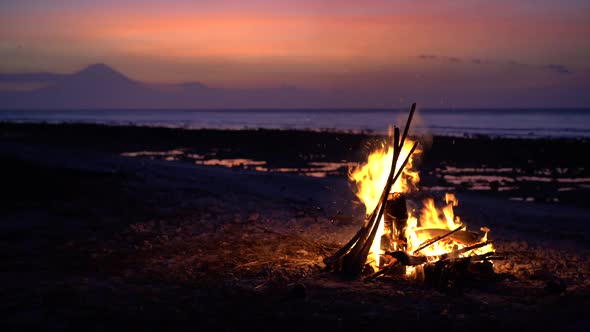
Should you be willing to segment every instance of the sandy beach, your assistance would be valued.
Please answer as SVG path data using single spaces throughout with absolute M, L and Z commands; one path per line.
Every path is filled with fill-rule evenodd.
M 584 179 L 590 177 L 584 157 L 590 143 L 583 139 L 492 139 L 485 137 L 423 137 L 424 151 L 420 166 L 423 189 L 417 196 L 440 196 L 447 190 L 456 192 L 461 203 L 455 211 L 472 227 L 489 226 L 497 250 L 509 258 L 495 263 L 496 278 L 467 285 L 460 294 L 448 294 L 408 280 L 349 281 L 325 272 L 323 260 L 351 237 L 362 224 L 365 212 L 353 193 L 346 175 L 349 166 L 363 161 L 367 153 L 382 142 L 382 137 L 350 133 L 262 130 L 190 130 L 89 125 L 0 124 L 0 129 L 0 153 L 3 207 L 0 211 L 3 261 L 2 324 L 10 330 L 170 330 L 316 329 L 335 330 L 364 330 L 400 326 L 420 330 L 445 329 L 462 330 L 535 329 L 584 330 L 590 322 L 585 313 L 590 303 L 590 211 L 587 206 L 590 190 Z

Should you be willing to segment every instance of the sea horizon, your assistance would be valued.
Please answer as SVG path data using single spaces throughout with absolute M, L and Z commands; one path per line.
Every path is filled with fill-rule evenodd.
M 224 130 L 259 129 L 310 130 L 356 132 L 386 134 L 390 125 L 399 125 L 401 119 L 407 114 L 407 110 L 394 108 L 386 109 L 320 108 L 322 109 L 62 109 L 58 110 L 44 109 L 0 110 L 0 121 L 22 123 L 77 123 L 111 125 L 126 125 L 194 129 L 217 129 Z M 536 138 L 590 137 L 590 108 L 565 108 L 561 109 L 549 108 L 426 108 L 418 110 L 416 124 L 416 133 L 450 136 L 465 136 L 482 135 L 496 137 Z

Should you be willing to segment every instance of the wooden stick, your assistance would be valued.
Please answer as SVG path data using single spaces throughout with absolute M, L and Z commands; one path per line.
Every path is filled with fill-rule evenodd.
M 394 132 L 394 140 L 393 144 L 394 150 L 398 149 L 400 154 L 405 143 L 413 117 L 416 107 L 416 103 L 413 103 L 411 107 L 401 139 L 399 137 L 399 131 L 397 128 Z M 393 169 L 395 169 L 395 164 L 396 163 L 392 164 Z M 380 202 L 384 203 L 382 196 Z M 389 193 L 387 191 L 385 199 Z M 376 211 L 377 207 L 373 212 L 373 213 Z M 395 183 L 395 180 L 392 182 Z M 403 170 L 403 166 L 401 169 Z M 412 153 L 408 154 L 411 155 Z
M 415 142 L 410 152 L 402 164 L 402 165 L 395 175 L 391 182 L 386 186 L 387 192 L 385 197 L 387 197 L 392 186 L 397 180 L 403 171 L 403 169 L 409 160 L 410 157 L 417 146 Z M 382 200 L 380 208 L 377 217 L 377 221 L 376 226 L 373 231 L 372 237 L 374 238 L 375 234 L 376 234 L 379 223 L 383 215 L 385 208 L 385 204 L 386 200 Z M 365 243 L 364 251 L 366 251 L 365 258 L 369 250 L 372 243 L 372 239 L 369 243 Z M 391 168 L 395 170 L 395 167 Z M 400 148 L 398 152 L 402 149 Z
M 396 251 L 392 252 L 386 252 L 386 255 L 390 255 L 402 264 L 406 266 L 413 266 L 420 265 L 424 263 L 427 263 L 428 259 L 428 257 L 424 256 L 412 256 L 408 254 L 404 251 Z
M 423 249 L 443 239 L 462 229 L 464 226 L 462 223 L 460 226 L 453 230 L 442 235 L 431 239 L 427 241 L 421 245 L 415 250 L 413 252 L 414 255 Z
M 488 252 L 480 255 L 476 255 L 470 256 L 469 257 L 472 262 L 477 261 L 492 260 L 492 258 L 494 254 L 494 252 Z M 497 257 L 500 258 L 502 257 Z
M 368 233 L 375 225 L 375 214 L 379 209 L 382 204 L 384 204 L 383 199 L 387 197 L 388 193 L 384 188 L 383 192 L 377 204 L 374 209 L 371 213 L 368 220 L 348 243 L 331 256 L 325 259 L 324 262 L 327 266 L 332 266 L 338 263 L 339 260 L 352 249 L 353 249 L 360 239 L 362 244 L 366 240 L 365 238 Z M 399 129 L 395 127 L 394 134 L 394 138 L 393 143 L 394 153 L 392 167 L 390 171 L 390 174 L 395 171 L 395 165 L 397 161 L 395 154 L 395 152 L 399 143 Z M 388 179 L 389 182 L 389 176 Z
M 329 257 L 325 258 L 324 262 L 329 268 L 333 268 L 337 264 L 339 259 L 351 249 L 361 236 L 365 230 L 368 223 L 369 222 L 365 222 L 365 223 L 353 237 L 349 242 L 348 242 L 341 248 Z
M 467 245 L 471 245 L 479 242 L 480 236 L 478 233 L 470 231 L 459 231 L 449 236 L 458 242 Z M 447 233 L 448 231 L 447 229 L 429 228 L 421 228 L 416 230 L 416 234 L 422 237 L 434 238 L 435 237 L 440 236 Z
M 396 173 L 396 165 L 408 134 L 411 122 L 416 106 L 414 102 L 410 111 L 404 130 L 403 134 L 400 139 L 399 129 L 395 127 L 393 142 L 393 147 L 394 151 L 389 176 L 379 201 L 366 222 L 347 244 L 331 256 L 324 260 L 328 268 L 351 275 L 358 275 L 366 261 L 367 256 L 379 226 L 380 221 L 384 211 L 386 201 L 392 186 L 397 180 L 401 174 L 409 159 L 415 150 L 417 143 L 415 143 L 407 156 L 400 169 Z
M 416 103 L 413 103 L 410 110 L 408 117 L 401 140 L 402 144 L 402 148 L 404 143 L 407 137 L 409 130 L 410 125 L 415 111 L 416 109 Z
M 395 127 L 394 130 L 394 135 L 392 144 L 394 151 L 393 150 L 392 164 L 390 170 L 389 176 L 381 196 L 376 206 L 371 215 L 371 218 L 375 218 L 374 217 L 375 212 L 379 211 L 382 206 L 384 206 L 386 200 L 390 190 L 392 183 L 390 184 L 392 177 L 395 173 L 395 167 L 397 163 L 397 159 L 398 159 L 401 152 L 401 148 L 399 146 L 399 141 L 400 137 L 399 128 Z M 389 191 L 387 189 L 389 184 Z
M 343 261 L 343 272 L 352 275 L 358 275 L 361 271 L 376 233 L 378 229 L 379 223 L 384 211 L 384 203 L 382 200 L 376 219 L 373 220 L 373 227 L 367 239 L 360 242 L 360 250 L 355 250 L 358 244 L 352 249 L 346 257 L 347 261 Z M 392 184 L 398 179 L 414 151 L 417 146 L 415 142 L 406 158 L 395 175 L 386 185 L 387 195 L 391 188 Z
M 367 280 L 366 281 L 374 279 L 382 275 L 391 270 L 395 267 L 401 263 L 397 260 L 384 267 L 378 271 L 370 275 L 363 280 Z
M 483 247 L 489 244 L 493 243 L 493 241 L 489 240 L 484 242 L 483 242 L 470 246 L 447 253 L 440 256 L 439 260 L 444 260 L 449 258 L 458 257 L 458 255 L 465 253 L 469 251 Z
M 400 154 L 399 143 L 399 129 L 395 128 L 394 130 L 392 163 L 385 187 L 384 188 L 381 196 L 371 216 L 369 223 L 370 232 L 364 233 L 357 244 L 352 248 L 350 252 L 345 255 L 343 262 L 343 270 L 346 274 L 355 275 L 361 272 L 363 266 L 378 228 L 384 209 L 386 199 L 392 186 L 393 175 L 395 174 L 395 167 Z M 374 211 L 378 211 L 376 216 Z

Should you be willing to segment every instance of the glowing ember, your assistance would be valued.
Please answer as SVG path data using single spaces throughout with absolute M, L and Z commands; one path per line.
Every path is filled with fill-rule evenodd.
M 429 261 L 438 260 L 441 255 L 456 252 L 469 245 L 464 243 L 450 236 L 438 241 L 414 254 L 416 249 L 434 237 L 429 230 L 436 230 L 445 233 L 458 228 L 462 231 L 467 231 L 466 227 L 454 213 L 453 207 L 458 205 L 458 201 L 454 194 L 448 192 L 445 196 L 445 205 L 439 208 L 431 198 L 425 200 L 421 211 L 409 211 L 404 235 L 407 242 L 402 245 L 394 239 L 394 250 L 404 250 L 407 254 L 426 256 Z M 350 171 L 350 178 L 356 185 L 356 194 L 364 204 L 368 213 L 374 210 L 378 203 L 382 191 L 385 186 L 391 165 L 393 147 L 383 146 L 369 155 L 367 163 Z M 392 186 L 391 193 L 408 193 L 416 190 L 420 179 L 418 171 L 414 169 L 414 155 L 421 153 L 420 149 L 416 150 L 404 168 L 401 176 L 396 183 Z M 381 246 L 382 236 L 390 231 L 384 228 L 384 217 L 378 221 L 378 228 L 368 258 L 368 262 L 374 269 L 378 270 L 383 267 L 382 258 L 385 253 Z M 492 245 L 488 244 L 479 248 L 457 254 L 457 257 L 466 257 L 470 255 L 487 253 L 493 251 Z M 406 139 L 395 169 L 402 167 L 402 162 L 408 154 L 414 142 Z M 486 233 L 479 242 L 486 242 L 489 229 L 481 229 Z M 414 267 L 406 267 L 406 273 L 410 274 L 414 271 Z M 392 234 L 397 234 L 395 229 Z

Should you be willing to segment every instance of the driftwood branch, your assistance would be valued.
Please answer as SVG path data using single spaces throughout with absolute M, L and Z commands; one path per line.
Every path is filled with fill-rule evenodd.
M 442 255 L 440 256 L 440 260 L 443 260 L 451 258 L 456 258 L 460 255 L 467 252 L 480 248 L 492 243 L 494 243 L 490 240 L 483 242 L 470 246 L 465 247 Z
M 394 261 L 388 265 L 384 267 L 378 271 L 365 278 L 364 280 L 371 280 L 376 278 L 387 273 L 392 270 L 400 264 L 400 262 L 396 260 L 397 261 Z
M 410 255 L 403 251 L 396 251 L 394 252 L 386 252 L 386 255 L 389 255 L 393 257 L 398 261 L 405 266 L 413 266 L 420 265 L 427 262 L 429 257 L 425 256 L 416 256 Z
M 425 248 L 449 236 L 461 230 L 464 226 L 462 223 L 459 227 L 446 233 L 431 239 L 427 241 L 421 245 L 415 250 L 412 252 L 415 254 L 419 252 Z
M 448 236 L 458 242 L 465 245 L 471 245 L 479 242 L 481 236 L 476 232 L 459 230 L 459 231 Z M 416 234 L 421 237 L 426 237 L 431 238 L 438 237 L 447 233 L 448 233 L 448 229 L 430 228 L 416 229 Z

